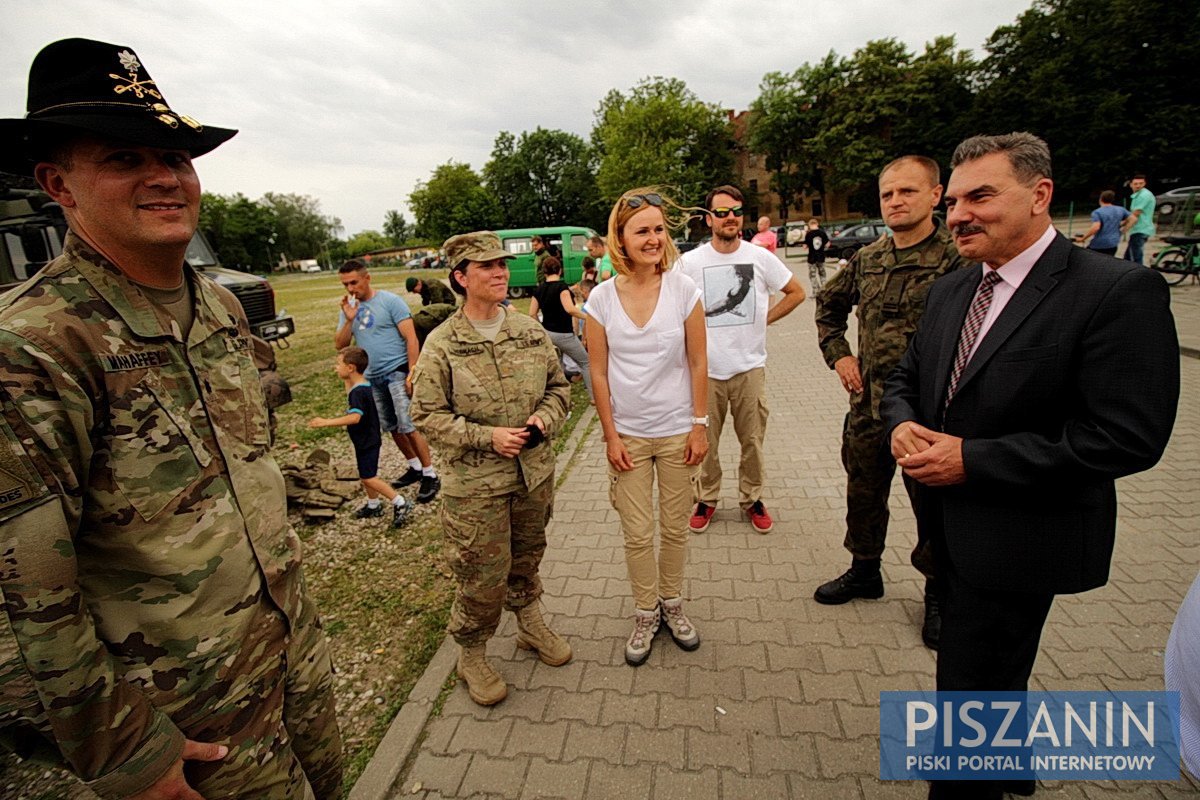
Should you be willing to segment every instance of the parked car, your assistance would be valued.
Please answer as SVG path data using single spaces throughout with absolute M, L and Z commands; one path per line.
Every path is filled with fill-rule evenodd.
M 1178 211 L 1190 208 L 1193 212 L 1200 211 L 1200 186 L 1187 186 L 1172 189 L 1156 196 L 1156 213 L 1160 221 L 1166 222 L 1170 221 Z
M 856 251 L 864 246 L 873 242 L 886 232 L 887 228 L 882 220 L 872 220 L 847 227 L 832 236 L 829 246 L 829 252 L 839 258 L 849 259 Z

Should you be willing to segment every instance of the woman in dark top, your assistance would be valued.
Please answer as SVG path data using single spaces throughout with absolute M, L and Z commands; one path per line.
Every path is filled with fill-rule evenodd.
M 544 259 L 543 266 L 546 282 L 537 287 L 530 304 L 530 315 L 536 319 L 540 309 L 542 316 L 541 321 L 551 341 L 561 354 L 566 354 L 579 365 L 589 397 L 593 397 L 588 355 L 573 329 L 572 317 L 586 320 L 586 315 L 575 305 L 570 288 L 563 280 L 563 267 L 558 259 L 552 256 Z

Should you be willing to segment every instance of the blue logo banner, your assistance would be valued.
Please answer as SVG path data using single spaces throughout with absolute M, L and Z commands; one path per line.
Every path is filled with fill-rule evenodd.
M 1124 691 L 1120 692 L 1067 691 L 1049 692 L 889 692 L 880 694 L 880 777 L 884 780 L 984 780 L 1034 779 L 1059 780 L 1178 780 L 1180 772 L 1179 692 Z

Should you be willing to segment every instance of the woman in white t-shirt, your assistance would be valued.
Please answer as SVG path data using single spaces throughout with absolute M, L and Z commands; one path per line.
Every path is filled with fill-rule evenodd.
M 603 430 L 609 464 L 610 500 L 620 516 L 628 570 L 636 607 L 634 629 L 626 645 L 626 662 L 635 666 L 646 661 L 661 620 L 667 625 L 676 643 L 685 650 L 696 650 L 701 640 L 682 608 L 682 587 L 694 480 L 708 448 L 706 432 L 707 368 L 704 314 L 700 291 L 689 277 L 669 268 L 678 258 L 663 208 L 678 208 L 653 188 L 630 190 L 620 198 L 610 213 L 607 244 L 617 276 L 595 287 L 588 299 L 587 335 L 596 408 Z M 657 476 L 660 540 L 657 561 L 654 548 L 653 488 Z

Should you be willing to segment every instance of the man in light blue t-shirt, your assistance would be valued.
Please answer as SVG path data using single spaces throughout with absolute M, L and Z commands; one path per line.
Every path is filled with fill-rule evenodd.
M 440 480 L 433 468 L 428 443 L 412 422 L 409 410 L 411 391 L 411 368 L 419 357 L 420 349 L 411 313 L 406 302 L 392 292 L 372 289 L 366 265 L 356 259 L 345 262 L 339 270 L 339 277 L 346 291 L 340 302 L 340 310 L 334 344 L 338 350 L 350 345 L 352 340 L 367 353 L 369 360 L 364 376 L 370 383 L 379 415 L 381 430 L 390 434 L 408 462 L 408 471 L 391 485 L 398 489 L 420 481 L 417 501 L 425 504 L 435 498 L 440 488 Z
M 1147 189 L 1145 175 L 1135 174 L 1129 183 L 1133 193 L 1130 199 L 1131 218 L 1127 219 L 1124 226 L 1130 235 L 1124 258 L 1139 264 L 1143 264 L 1143 258 L 1145 243 L 1156 232 L 1153 220 L 1156 203 L 1154 195 Z

